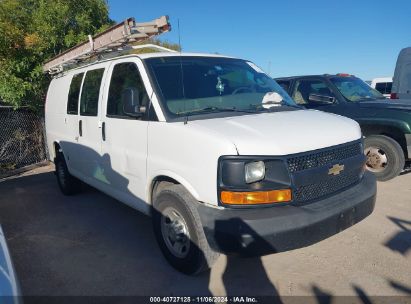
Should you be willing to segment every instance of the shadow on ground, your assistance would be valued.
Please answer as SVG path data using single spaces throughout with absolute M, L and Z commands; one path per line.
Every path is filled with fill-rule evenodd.
M 78 195 L 70 197 L 63 196 L 58 188 L 53 172 L 23 177 L 0 183 L 0 221 L 3 226 L 21 286 L 24 295 L 155 295 L 161 294 L 169 295 L 171 290 L 184 293 L 209 295 L 207 276 L 201 276 L 193 280 L 173 270 L 163 258 L 154 238 L 150 218 L 103 194 L 96 190 L 90 188 Z
M 409 303 L 409 297 L 405 296 L 406 294 L 411 295 L 411 289 L 408 287 L 406 287 L 401 284 L 388 280 L 391 286 L 405 294 L 404 296 L 371 296 L 367 294 L 365 290 L 358 285 L 352 284 L 351 286 L 354 292 L 355 296 L 335 296 L 332 294 L 323 290 L 316 285 L 312 285 L 311 289 L 315 296 L 318 304 L 345 303 L 360 303 L 364 304 L 395 303 Z
M 150 218 L 90 187 L 86 187 L 81 194 L 74 196 L 63 196 L 58 188 L 53 172 L 26 176 L 0 183 L 0 221 L 3 225 L 22 290 L 23 295 L 42 295 L 53 296 L 70 295 L 121 296 L 144 295 L 211 295 L 209 289 L 210 271 L 193 278 L 179 273 L 169 266 L 163 257 L 156 243 Z M 225 271 L 222 279 L 228 295 L 254 295 L 279 296 L 275 286 L 271 283 L 260 259 L 228 257 Z M 249 281 L 246 287 L 240 282 Z
M 401 175 L 406 175 L 411 173 L 411 163 L 407 164 L 403 171 L 399 174 Z
M 411 295 L 411 286 L 406 286 L 400 283 L 396 282 L 392 280 L 389 280 L 389 284 L 395 289 L 400 291 L 405 294 Z
M 400 253 L 405 256 L 411 248 L 411 221 L 397 218 L 393 217 L 389 217 L 387 218 L 401 229 L 384 244 L 392 250 Z
M 10 180 L 0 183 L 0 222 L 3 226 L 19 280 L 23 295 L 39 295 L 56 296 L 67 295 L 120 296 L 147 295 L 176 295 L 209 296 L 210 271 L 194 278 L 176 272 L 164 259 L 156 243 L 151 224 L 151 219 L 92 188 L 88 187 L 79 195 L 69 197 L 63 196 L 58 188 L 53 173 L 44 173 Z M 250 258 L 244 259 L 229 256 L 222 278 L 222 283 L 228 296 L 249 295 L 275 296 L 268 303 L 282 303 L 278 290 L 270 280 L 260 258 Z M 387 246 L 404 254 L 410 249 L 409 245 L 402 247 L 405 239 L 409 237 L 408 221 L 389 218 L 401 228 L 400 235 L 387 242 Z M 334 296 L 313 285 L 311 290 L 315 296 L 314 301 L 325 304 L 333 302 Z M 363 303 L 372 303 L 371 299 L 360 286 L 352 285 L 353 289 Z M 388 281 L 393 288 L 407 294 L 411 294 L 411 288 L 394 281 Z

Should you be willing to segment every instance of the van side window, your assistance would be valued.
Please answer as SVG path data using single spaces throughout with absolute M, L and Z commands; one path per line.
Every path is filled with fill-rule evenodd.
M 124 91 L 132 89 L 137 91 L 139 96 L 140 106 L 148 107 L 149 100 L 144 84 L 142 80 L 136 64 L 134 63 L 119 63 L 114 67 L 111 79 L 109 90 L 107 105 L 107 116 L 115 118 L 130 118 L 124 114 L 123 105 L 123 101 Z
M 98 102 L 99 100 L 101 83 L 104 72 L 104 69 L 98 69 L 92 70 L 87 72 L 85 78 L 81 94 L 80 109 L 80 115 L 87 116 L 97 116 L 98 110 Z
M 72 114 L 77 115 L 78 113 L 78 104 L 81 86 L 82 81 L 84 73 L 80 73 L 73 76 L 70 86 L 68 97 L 67 108 L 67 114 Z

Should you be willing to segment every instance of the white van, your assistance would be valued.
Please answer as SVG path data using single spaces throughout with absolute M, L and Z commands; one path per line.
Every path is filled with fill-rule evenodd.
M 382 94 L 387 98 L 390 98 L 392 89 L 392 84 L 393 80 L 392 77 L 382 77 L 378 78 L 375 78 L 371 81 L 370 86 L 378 91 Z
M 215 55 L 167 53 L 153 53 L 112 58 L 63 72 L 52 80 L 48 91 L 45 111 L 48 148 L 56 167 L 57 181 L 63 193 L 69 195 L 79 192 L 83 182 L 152 217 L 155 234 L 165 258 L 177 269 L 190 275 L 211 267 L 219 253 L 247 255 L 262 255 L 307 246 L 337 233 L 365 218 L 372 212 L 375 203 L 376 183 L 374 176 L 366 170 L 360 126 L 351 119 L 318 111 L 301 109 L 277 83 L 250 61 Z
M 395 69 L 393 80 L 392 92 L 391 97 L 393 99 L 411 99 L 411 47 L 408 47 L 401 50 L 398 56 Z

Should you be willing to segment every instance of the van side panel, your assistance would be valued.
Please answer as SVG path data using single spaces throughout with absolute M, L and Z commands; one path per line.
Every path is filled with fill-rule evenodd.
M 411 47 L 402 49 L 398 57 L 394 74 L 393 81 L 392 92 L 397 94 L 398 98 L 411 98 Z
M 72 77 L 62 77 L 58 78 L 54 78 L 50 83 L 46 99 L 45 110 L 45 116 L 46 136 L 47 144 L 49 152 L 50 160 L 54 161 L 55 154 L 54 147 L 54 142 L 59 142 L 63 139 L 66 139 L 66 134 L 64 125 L 66 117 L 66 110 L 67 100 L 71 78 Z

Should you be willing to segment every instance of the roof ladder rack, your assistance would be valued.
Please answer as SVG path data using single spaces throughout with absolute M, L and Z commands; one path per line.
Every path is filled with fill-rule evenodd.
M 131 44 L 143 41 L 155 36 L 171 30 L 171 26 L 168 20 L 168 16 L 163 16 L 149 22 L 137 23 L 134 18 L 129 18 L 123 22 L 113 26 L 101 33 L 93 37 L 89 36 L 89 41 L 81 43 L 76 46 L 69 49 L 46 62 L 43 66 L 43 72 L 53 74 L 62 72 L 66 67 L 77 64 L 84 61 L 101 54 L 112 52 L 121 51 L 125 49 L 136 49 L 137 47 L 130 46 Z M 147 45 L 148 48 L 153 45 Z

